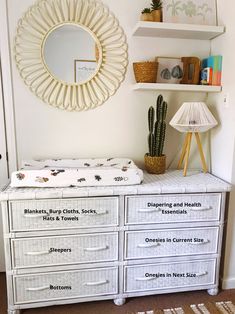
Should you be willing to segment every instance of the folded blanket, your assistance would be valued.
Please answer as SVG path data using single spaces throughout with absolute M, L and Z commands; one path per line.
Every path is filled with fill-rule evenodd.
M 22 169 L 11 174 L 11 187 L 67 187 L 78 186 L 82 187 L 87 186 L 102 186 L 125 185 L 129 185 L 140 184 L 143 180 L 143 171 L 136 166 L 132 160 L 124 158 L 109 158 L 103 159 L 72 159 L 42 160 L 37 161 L 35 160 L 24 161 Z

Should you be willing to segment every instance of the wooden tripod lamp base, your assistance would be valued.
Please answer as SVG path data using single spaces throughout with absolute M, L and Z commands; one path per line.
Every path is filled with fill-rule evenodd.
M 178 165 L 178 169 L 181 169 L 184 161 L 185 159 L 184 170 L 184 176 L 188 175 L 187 174 L 188 164 L 190 152 L 192 137 L 193 133 L 195 135 L 197 143 L 198 148 L 200 155 L 202 166 L 204 173 L 207 173 L 208 171 L 208 170 L 205 159 L 201 142 L 200 137 L 198 132 L 192 133 L 193 132 L 188 132 L 185 139 L 180 159 Z

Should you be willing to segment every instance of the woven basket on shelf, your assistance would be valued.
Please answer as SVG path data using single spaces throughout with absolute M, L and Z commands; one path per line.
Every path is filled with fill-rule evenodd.
M 166 169 L 166 156 L 164 155 L 160 157 L 155 156 L 153 157 L 152 157 L 147 154 L 146 153 L 144 160 L 145 158 L 145 167 L 148 173 L 153 174 L 164 174 Z
M 150 13 L 142 13 L 140 17 L 140 20 L 143 21 L 148 21 L 152 22 L 153 20 L 153 15 Z
M 160 9 L 158 10 L 153 10 L 151 13 L 153 20 L 153 21 L 158 22 L 162 22 L 162 10 Z
M 138 63 L 133 63 L 134 72 L 136 81 L 138 83 L 156 83 L 158 67 L 158 62 L 136 62 Z

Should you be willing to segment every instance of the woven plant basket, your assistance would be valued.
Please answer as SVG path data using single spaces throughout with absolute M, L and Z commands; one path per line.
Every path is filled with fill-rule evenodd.
M 153 174 L 164 174 L 166 169 L 166 156 L 164 155 L 160 157 L 155 156 L 153 157 L 152 157 L 147 154 L 146 153 L 144 160 L 145 158 L 145 167 L 148 173 Z
M 158 67 L 158 63 L 156 62 L 136 62 L 138 63 L 133 63 L 133 67 L 136 81 L 138 83 L 156 83 Z
M 151 12 L 153 20 L 153 21 L 158 22 L 162 22 L 162 11 L 161 9 L 159 10 L 154 10 Z
M 150 13 L 142 13 L 140 17 L 140 20 L 143 21 L 148 21 L 152 22 L 153 20 L 153 15 Z

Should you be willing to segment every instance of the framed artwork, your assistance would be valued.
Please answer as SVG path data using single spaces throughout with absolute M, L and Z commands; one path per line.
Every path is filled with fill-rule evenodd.
M 97 61 L 95 60 L 75 60 L 74 63 L 74 77 L 75 83 L 80 83 L 86 81 L 94 76 L 95 73 L 97 68 Z
M 181 62 L 181 58 L 169 57 L 157 57 L 156 60 L 158 63 L 157 83 L 179 84 L 183 76 L 183 63 Z
M 213 26 L 217 25 L 217 0 L 163 0 L 163 22 L 174 23 L 196 24 L 203 25 L 213 25 Z

